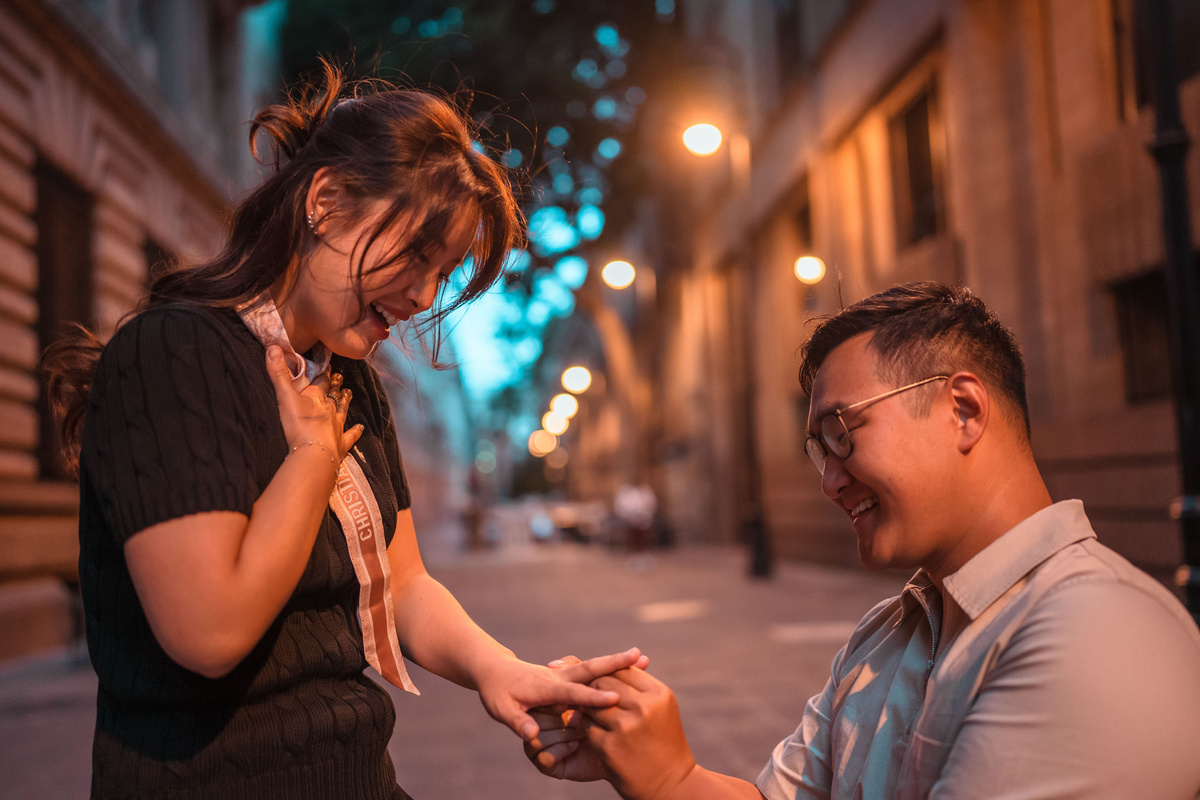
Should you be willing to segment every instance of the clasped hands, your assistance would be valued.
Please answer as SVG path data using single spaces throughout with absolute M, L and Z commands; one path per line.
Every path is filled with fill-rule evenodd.
M 685 737 L 676 700 L 670 688 L 644 670 L 649 660 L 643 656 L 633 665 L 596 678 L 589 684 L 596 689 L 616 693 L 618 702 L 608 707 L 583 707 L 549 706 L 529 710 L 540 728 L 537 737 L 524 744 L 525 754 L 543 774 L 564 780 L 585 781 L 607 780 L 627 799 L 656 800 L 669 798 L 696 765 Z M 552 669 L 568 669 L 580 663 L 578 658 L 569 656 L 549 664 Z

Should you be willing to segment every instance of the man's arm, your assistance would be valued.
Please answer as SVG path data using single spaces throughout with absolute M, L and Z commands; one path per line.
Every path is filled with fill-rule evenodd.
M 601 685 L 616 691 L 621 700 L 603 714 L 576 712 L 565 714 L 561 708 L 533 712 L 541 727 L 538 738 L 525 744 L 526 755 L 544 774 L 561 779 L 579 781 L 610 780 L 630 797 L 643 797 L 656 775 L 676 775 L 669 797 L 704 798 L 741 798 L 779 800 L 829 800 L 832 783 L 831 754 L 831 724 L 837 682 L 849 648 L 843 648 L 833 659 L 831 677 L 822 692 L 809 700 L 801 723 L 795 733 L 779 743 L 754 784 L 698 767 L 687 745 L 674 696 L 663 683 L 639 670 L 623 670 Z
M 1189 621 L 1168 611 L 1161 599 L 1136 586 L 1097 581 L 1068 584 L 1046 597 L 1018 632 L 987 677 L 952 746 L 930 798 L 1022 797 L 1030 799 L 1063 797 L 1169 799 L 1194 797 L 1200 788 L 1200 642 Z

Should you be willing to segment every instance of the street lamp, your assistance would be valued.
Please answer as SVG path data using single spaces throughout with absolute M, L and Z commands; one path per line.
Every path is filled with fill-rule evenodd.
M 615 260 L 607 264 L 602 270 L 601 276 L 605 283 L 613 289 L 624 289 L 633 283 L 636 273 L 634 267 L 627 261 Z
M 706 156 L 713 154 L 720 147 L 722 140 L 722 134 L 719 128 L 710 124 L 702 123 L 693 125 L 686 129 L 683 134 L 683 141 L 686 148 L 695 155 Z
M 824 263 L 821 259 L 814 256 L 803 256 L 795 261 L 794 271 L 795 275 L 802 283 L 809 284 L 815 284 L 821 281 L 826 273 L 826 268 Z
M 563 434 L 569 425 L 568 419 L 557 414 L 553 411 L 548 411 L 542 418 L 542 425 L 544 430 L 556 436 Z
M 591 373 L 585 367 L 579 366 L 573 366 L 564 371 L 562 378 L 562 385 L 570 392 L 577 394 L 587 390 L 592 381 Z
M 542 457 L 553 451 L 558 446 L 558 440 L 556 436 L 543 429 L 540 429 L 533 432 L 530 436 L 527 443 L 528 449 L 531 454 L 536 457 Z
M 746 426 L 745 445 L 748 504 L 743 513 L 743 538 L 749 549 L 749 573 L 755 577 L 769 577 L 774 570 L 769 536 L 763 511 L 762 480 L 757 447 L 758 425 L 756 410 L 753 324 L 748 316 L 744 323 L 747 329 L 741 338 L 744 344 L 743 361 L 746 370 L 742 417 Z M 751 179 L 752 157 L 750 140 L 743 125 L 736 127 L 730 136 L 728 150 L 733 200 L 737 214 L 738 241 L 734 245 L 746 262 L 747 294 L 752 297 L 755 293 L 755 247 L 751 231 Z M 698 124 L 690 127 L 683 133 L 684 146 L 695 155 L 706 156 L 716 152 L 722 141 L 722 133 L 715 125 Z
M 553 398 L 550 403 L 550 409 L 557 415 L 566 419 L 572 418 L 577 412 L 579 408 L 579 402 L 572 394 L 566 393 L 560 393 Z

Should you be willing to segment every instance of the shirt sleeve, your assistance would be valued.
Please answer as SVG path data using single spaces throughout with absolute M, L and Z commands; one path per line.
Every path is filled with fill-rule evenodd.
M 229 510 L 249 515 L 260 490 L 253 476 L 254 429 L 237 389 L 246 384 L 230 344 L 218 333 L 214 322 L 195 310 L 168 309 L 147 311 L 121 328 L 106 349 L 97 368 L 85 430 L 83 466 L 99 492 L 103 516 L 119 545 L 151 525 L 199 512 Z
M 1025 800 L 1074 797 L 1155 800 L 1175 800 L 1195 797 L 1200 787 L 1200 638 L 1189 620 L 1165 607 L 1167 600 L 1134 585 L 1090 578 L 1067 582 L 1041 601 L 989 672 L 951 748 L 930 798 L 1007 798 Z
M 831 665 L 831 676 L 821 693 L 811 698 L 807 703 L 801 723 L 793 735 L 778 744 L 756 781 L 756 786 L 767 800 L 829 800 L 832 784 L 831 749 L 831 728 L 837 685 L 849 644 L 838 652 Z

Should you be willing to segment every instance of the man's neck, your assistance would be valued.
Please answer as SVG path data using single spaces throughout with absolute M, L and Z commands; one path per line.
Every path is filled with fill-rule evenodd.
M 961 523 L 963 534 L 956 547 L 947 553 L 935 564 L 923 565 L 940 591 L 944 580 L 1002 536 L 1032 515 L 1051 505 L 1053 501 L 1032 458 L 1027 458 L 1006 469 L 998 469 L 979 472 L 984 477 L 966 496 Z

